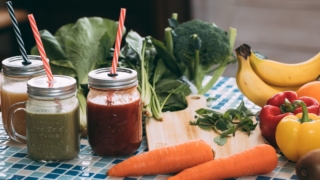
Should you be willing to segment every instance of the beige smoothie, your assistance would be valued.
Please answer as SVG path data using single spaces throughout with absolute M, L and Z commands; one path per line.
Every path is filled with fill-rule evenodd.
M 45 71 L 43 67 L 43 63 L 41 57 L 39 56 L 28 55 L 27 58 L 31 63 L 27 65 L 24 62 L 24 58 L 21 56 L 15 56 L 7 58 L 2 61 L 2 75 L 0 76 L 1 86 L 1 100 L 3 125 L 6 132 L 12 140 L 23 143 L 26 143 L 25 137 L 17 136 L 13 136 L 11 125 L 11 123 L 17 134 L 24 136 L 26 135 L 25 111 L 21 109 L 16 112 L 12 118 L 12 124 L 9 118 L 9 112 L 13 104 L 19 103 L 19 106 L 14 106 L 16 107 L 11 109 L 12 110 L 18 108 L 23 108 L 25 107 L 23 102 L 27 101 L 29 99 L 27 93 L 27 81 L 35 77 L 45 75 Z
M 9 133 L 8 130 L 10 120 L 8 118 L 8 112 L 10 107 L 14 104 L 18 102 L 23 102 L 27 100 L 28 100 L 28 96 L 26 92 L 20 92 L 16 90 L 16 92 L 8 91 L 8 89 L 4 88 L 6 89 L 1 88 L 1 104 L 2 114 L 2 118 L 4 129 L 5 129 L 7 134 Z M 13 124 L 14 128 L 17 133 L 25 136 L 26 134 L 26 127 L 25 118 L 26 120 L 25 112 L 23 111 L 19 111 L 14 115 L 13 120 Z

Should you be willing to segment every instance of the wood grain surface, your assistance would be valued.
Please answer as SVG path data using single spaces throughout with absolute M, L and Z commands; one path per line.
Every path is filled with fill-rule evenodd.
M 237 131 L 233 137 L 229 137 L 226 144 L 222 146 L 217 145 L 213 140 L 218 134 L 211 130 L 207 131 L 202 129 L 197 126 L 193 126 L 189 125 L 189 121 L 193 121 L 195 120 L 194 116 L 196 115 L 195 111 L 200 108 L 206 108 L 206 98 L 201 95 L 191 95 L 186 97 L 188 103 L 188 107 L 184 110 L 173 112 L 165 112 L 164 115 L 163 121 L 157 121 L 151 118 L 146 119 L 146 134 L 149 151 L 158 148 L 173 145 L 195 139 L 201 139 L 210 144 L 216 155 L 216 158 L 229 156 L 230 155 L 244 150 L 259 144 L 263 144 L 264 141 L 261 135 L 258 125 L 249 137 L 245 132 Z

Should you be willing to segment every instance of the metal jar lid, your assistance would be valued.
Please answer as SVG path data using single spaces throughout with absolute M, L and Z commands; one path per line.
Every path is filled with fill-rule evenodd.
M 132 87 L 137 85 L 138 83 L 137 76 L 137 72 L 134 70 L 126 68 L 117 68 L 117 75 L 115 76 L 109 76 L 111 70 L 110 66 L 109 68 L 103 68 L 94 70 L 88 73 L 88 85 L 95 88 L 108 89 L 122 89 Z
M 51 98 L 61 98 L 59 99 L 70 97 L 74 95 L 76 93 L 77 89 L 76 80 L 73 78 L 68 76 L 58 75 L 53 75 L 54 81 L 51 86 L 46 75 L 45 76 L 41 76 L 30 79 L 27 83 L 27 91 L 28 95 L 34 97 L 34 96 L 38 97 Z
M 36 76 L 45 74 L 45 69 L 44 71 L 43 63 L 40 56 L 28 55 L 28 59 L 30 60 L 31 64 L 25 65 L 22 64 L 24 60 L 23 60 L 22 56 L 14 56 L 3 60 L 2 63 L 2 71 L 4 75 L 10 76 L 21 77 Z

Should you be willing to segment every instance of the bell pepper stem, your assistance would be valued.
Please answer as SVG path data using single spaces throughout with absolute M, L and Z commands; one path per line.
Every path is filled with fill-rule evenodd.
M 284 102 L 285 103 L 281 105 L 280 108 L 281 112 L 284 113 L 289 112 L 293 112 L 296 108 L 296 106 L 290 102 L 287 98 L 285 98 Z
M 295 100 L 293 103 L 302 107 L 302 116 L 300 120 L 301 123 L 313 121 L 309 118 L 308 114 L 308 110 L 305 103 L 301 100 Z

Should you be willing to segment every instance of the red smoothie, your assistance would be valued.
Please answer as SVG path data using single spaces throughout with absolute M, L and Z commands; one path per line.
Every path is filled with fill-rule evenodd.
M 141 103 L 140 99 L 138 99 L 129 103 L 125 104 L 107 105 L 109 104 L 97 104 L 93 102 L 88 99 L 87 104 L 87 119 L 88 137 L 88 141 L 92 149 L 97 155 L 102 156 L 117 156 L 128 155 L 134 153 L 139 147 L 141 143 L 142 139 L 142 116 Z

